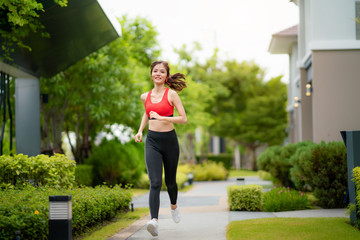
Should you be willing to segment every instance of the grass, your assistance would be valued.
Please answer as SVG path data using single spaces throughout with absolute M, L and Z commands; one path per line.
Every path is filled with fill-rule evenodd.
M 255 219 L 231 222 L 227 227 L 227 240 L 244 240 L 248 239 L 255 240 L 261 240 L 265 239 L 269 240 L 273 239 L 280 240 L 300 240 L 304 239 L 311 240 L 317 240 L 321 239 L 332 240 L 339 240 L 337 239 L 347 240 L 360 239 L 360 231 L 349 224 L 347 218 L 265 218 L 261 219 Z
M 254 176 L 258 176 L 258 175 L 257 171 L 248 170 L 244 170 L 240 169 L 241 170 L 230 170 L 229 172 L 229 176 L 227 177 L 241 177 Z
M 95 228 L 90 230 L 86 233 L 81 236 L 75 238 L 75 240 L 105 240 L 113 235 L 119 231 L 129 226 L 134 222 L 150 213 L 148 208 L 135 208 L 133 212 L 120 213 L 111 221 L 106 222 L 99 226 L 95 227 Z
M 148 189 L 142 189 L 134 188 L 132 189 L 133 195 L 133 197 L 137 197 L 146 193 L 150 190 Z

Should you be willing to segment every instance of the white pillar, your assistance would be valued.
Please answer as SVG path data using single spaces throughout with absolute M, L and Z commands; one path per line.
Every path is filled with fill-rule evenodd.
M 21 153 L 25 155 L 31 156 L 35 156 L 40 154 L 41 143 L 40 132 L 40 90 L 39 79 L 16 78 L 15 81 L 15 121 L 16 149 L 17 153 Z

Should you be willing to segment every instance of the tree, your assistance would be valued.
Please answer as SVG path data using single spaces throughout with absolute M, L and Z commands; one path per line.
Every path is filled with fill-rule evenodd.
M 2 0 L 0 3 L 0 36 L 2 40 L 2 51 L 4 52 L 3 57 L 8 60 L 12 60 L 9 55 L 14 51 L 15 46 L 26 49 L 31 51 L 31 46 L 24 43 L 24 39 L 31 33 L 35 33 L 39 32 L 42 37 L 49 37 L 49 34 L 45 30 L 44 25 L 38 20 L 39 12 L 44 11 L 42 3 L 35 0 L 21 0 L 17 1 L 11 0 Z M 54 0 L 54 2 L 62 7 L 67 6 L 67 0 Z
M 41 89 L 49 93 L 50 104 L 42 108 L 44 122 L 43 127 L 45 135 L 49 136 L 50 129 L 45 128 L 51 124 L 45 122 L 52 121 L 51 129 L 54 151 L 61 151 L 61 135 L 64 127 L 66 133 L 74 132 L 76 136 L 76 144 L 71 146 L 76 160 L 80 163 L 90 155 L 91 146 L 97 134 L 106 125 L 117 123 L 132 127 L 138 127 L 138 120 L 141 119 L 142 107 L 139 98 L 140 94 L 147 86 L 143 79 L 148 78 L 149 65 L 159 54 L 156 38 L 157 33 L 151 23 L 142 18 L 137 18 L 129 21 L 126 16 L 119 20 L 123 28 L 123 36 L 80 61 L 65 71 L 50 79 L 41 79 Z

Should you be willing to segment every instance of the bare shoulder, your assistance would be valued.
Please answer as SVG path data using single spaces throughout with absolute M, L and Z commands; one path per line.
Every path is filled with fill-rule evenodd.
M 149 92 L 144 92 L 146 93 L 141 94 L 141 99 L 144 103 L 145 102 Z
M 170 97 L 174 98 L 178 97 L 178 94 L 175 90 L 169 89 L 169 93 L 167 93 L 171 96 Z

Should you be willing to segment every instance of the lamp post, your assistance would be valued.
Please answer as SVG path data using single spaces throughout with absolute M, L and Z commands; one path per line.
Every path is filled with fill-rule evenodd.
M 72 209 L 71 196 L 49 196 L 49 240 L 72 240 Z

